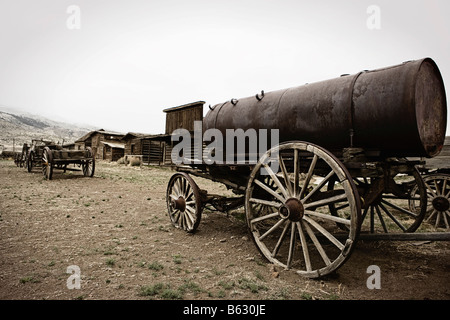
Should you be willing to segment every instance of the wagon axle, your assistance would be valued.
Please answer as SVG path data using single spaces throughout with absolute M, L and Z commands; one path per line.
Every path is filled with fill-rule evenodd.
M 279 214 L 281 218 L 296 222 L 301 220 L 303 216 L 305 211 L 304 207 L 302 203 L 299 199 L 295 198 L 291 198 L 286 201 L 286 203 L 279 208 Z

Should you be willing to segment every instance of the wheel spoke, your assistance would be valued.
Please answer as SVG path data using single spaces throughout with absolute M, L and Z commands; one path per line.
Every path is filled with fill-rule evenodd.
M 424 221 L 428 223 L 433 217 L 434 216 L 438 214 L 438 211 L 434 209 L 433 208 L 431 215 L 430 213 L 429 217 Z
M 294 188 L 293 192 L 294 192 L 293 196 L 296 197 L 297 195 L 299 183 L 299 151 L 298 149 L 294 149 Z
M 288 229 L 290 223 L 287 221 L 285 224 L 284 228 L 274 248 L 272 252 L 272 257 L 275 257 L 278 252 L 279 249 L 284 239 Z
M 267 185 L 260 181 L 256 179 L 253 181 L 259 186 L 269 193 L 273 196 L 275 197 L 283 203 L 284 203 L 285 199 L 285 198 L 281 197 L 283 196 L 281 195 L 270 188 Z
M 335 172 L 333 171 L 331 171 L 317 186 L 313 188 L 313 190 L 306 195 L 303 199 L 299 199 L 302 200 L 304 202 L 306 202 L 315 192 L 319 190 L 328 182 L 331 177 L 335 175 Z
M 375 206 L 375 209 L 378 216 L 381 224 L 382 224 L 383 229 L 385 233 L 388 233 L 388 231 L 385 223 L 380 210 L 379 206 Z
M 284 223 L 284 221 L 286 220 L 282 219 L 280 220 L 275 224 L 267 231 L 261 236 L 260 235 L 259 240 L 262 240 L 274 231 L 283 223 Z
M 311 215 L 314 216 L 328 220 L 334 221 L 342 224 L 350 226 L 351 225 L 351 221 L 347 219 L 336 216 L 325 214 L 309 210 L 305 210 L 305 214 Z
M 278 212 L 274 212 L 276 213 L 269 214 L 264 216 L 258 217 L 254 219 L 251 220 L 250 223 L 253 224 L 257 222 L 258 222 L 268 219 L 276 217 L 279 215 Z
M 407 229 L 391 214 L 387 209 L 387 208 L 380 203 L 379 205 L 380 207 L 389 217 L 401 230 L 402 228 L 402 231 L 406 231 Z M 386 204 L 389 204 L 387 201 Z M 381 201 L 384 202 L 386 201 Z
M 392 203 L 385 200 L 381 200 L 381 202 L 395 209 L 404 213 L 413 218 L 416 218 L 417 216 L 418 215 L 414 213 L 398 206 Z
M 442 216 L 447 229 L 449 229 L 449 221 L 448 223 L 446 212 L 442 212 Z
M 279 180 L 275 173 L 272 170 L 269 165 L 265 164 L 264 163 L 264 168 L 266 169 L 270 176 L 276 184 L 282 193 L 285 198 L 285 199 L 289 198 L 288 194 L 287 194 L 286 190 Z
M 344 245 L 329 232 L 314 220 L 306 216 L 305 216 L 302 218 L 326 237 L 337 247 L 341 250 L 345 249 L 344 248 Z
M 312 161 L 310 166 L 306 177 L 302 188 L 298 197 L 300 199 L 301 199 L 310 182 L 311 178 L 315 168 L 318 158 L 319 157 L 315 154 Z
M 278 208 L 283 204 L 278 202 L 265 200 L 262 199 L 252 198 L 248 201 L 250 202 L 264 205 L 272 207 Z
M 441 195 L 441 190 L 440 192 L 438 184 L 437 179 L 433 179 L 434 184 L 437 195 Z
M 319 207 L 327 205 L 334 203 L 339 202 L 346 199 L 347 197 L 347 195 L 346 194 L 342 194 L 340 195 L 332 196 L 332 197 L 325 199 L 320 200 L 313 202 L 304 204 L 304 207 L 305 209 L 313 207 Z
M 292 187 L 290 179 L 283 159 L 280 153 L 278 153 L 278 159 L 279 163 L 287 189 L 289 197 L 294 196 Z
M 307 241 L 303 231 L 302 226 L 309 228 L 305 223 L 298 222 L 296 223 L 298 232 L 299 232 L 300 238 L 303 254 L 303 256 L 305 260 L 306 271 L 308 271 L 308 272 L 312 271 L 312 267 L 307 244 Z
M 338 240 L 329 232 L 315 221 L 312 219 L 306 216 L 304 216 L 304 220 L 314 227 L 316 229 L 332 242 L 333 244 L 341 250 L 343 250 L 345 246 Z
M 291 223 L 291 233 L 289 247 L 287 262 L 287 264 L 286 264 L 288 269 L 290 268 L 293 258 L 296 239 L 295 234 L 295 224 L 293 223 Z
M 326 265 L 328 266 L 332 263 L 331 262 L 328 256 L 317 238 L 314 233 L 309 226 L 305 223 L 301 224 L 303 225 L 309 236 L 313 242 L 315 246 L 322 258 Z M 306 261 L 306 256 L 305 259 Z

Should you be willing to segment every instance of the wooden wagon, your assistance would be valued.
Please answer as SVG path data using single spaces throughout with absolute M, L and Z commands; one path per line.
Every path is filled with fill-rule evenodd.
M 53 170 L 56 169 L 63 170 L 64 172 L 68 170 L 73 171 L 82 171 L 84 176 L 89 177 L 93 177 L 95 170 L 95 157 L 90 147 L 88 147 L 84 150 L 67 150 L 62 148 L 58 148 L 47 146 L 43 148 L 41 161 L 43 174 L 46 179 L 51 180 L 53 176 Z M 73 168 L 69 168 L 68 165 L 73 165 L 82 169 Z
M 311 278 L 321 277 L 337 270 L 349 258 L 359 238 L 407 240 L 422 223 L 428 208 L 427 188 L 418 169 L 425 162 L 408 157 L 434 157 L 440 152 L 445 136 L 447 109 L 445 91 L 440 73 L 433 60 L 427 58 L 386 68 L 358 73 L 320 82 L 228 101 L 211 107 L 202 122 L 202 132 L 222 133 L 222 138 L 218 138 L 198 155 L 186 154 L 174 156 L 181 158 L 177 171 L 168 182 L 166 197 L 168 214 L 173 225 L 187 232 L 194 232 L 199 226 L 203 208 L 209 204 L 221 212 L 244 206 L 248 229 L 256 246 L 270 262 Z M 230 153 L 233 159 L 247 159 L 232 163 L 210 160 L 225 151 L 218 143 L 230 130 L 245 132 L 256 131 L 258 140 L 243 151 L 233 149 Z M 199 188 L 192 176 L 202 177 L 225 184 L 237 196 L 227 197 L 212 195 Z M 278 129 L 279 143 L 257 153 L 256 162 L 252 146 L 260 145 L 261 133 Z M 448 239 L 449 233 L 442 233 L 438 239 Z M 436 235 L 426 234 L 428 240 Z

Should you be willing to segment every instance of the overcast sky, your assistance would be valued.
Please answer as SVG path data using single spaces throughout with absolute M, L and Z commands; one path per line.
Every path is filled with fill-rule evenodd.
M 430 57 L 438 63 L 449 93 L 450 73 L 450 0 L 404 1 L 358 0 L 300 1 L 288 0 L 256 1 L 146 0 L 0 0 L 0 105 L 74 123 L 82 123 L 122 132 L 164 133 L 165 127 L 165 115 L 163 109 L 200 100 L 206 101 L 205 107 L 231 99 L 251 96 L 262 90 L 271 91 L 337 77 L 343 74 L 398 64 L 404 61 Z

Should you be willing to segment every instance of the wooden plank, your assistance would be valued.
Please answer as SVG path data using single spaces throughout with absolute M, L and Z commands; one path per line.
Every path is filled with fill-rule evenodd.
M 363 233 L 359 235 L 359 240 L 376 241 L 388 240 L 389 241 L 450 241 L 450 232 L 433 232 L 427 233 L 419 232 L 417 233 L 385 233 L 373 234 Z

